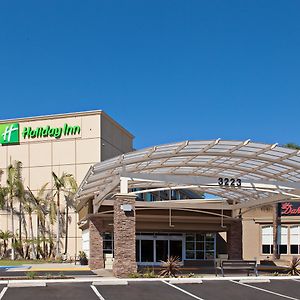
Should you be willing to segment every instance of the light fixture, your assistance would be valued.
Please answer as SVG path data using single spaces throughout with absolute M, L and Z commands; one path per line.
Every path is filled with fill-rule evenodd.
M 133 206 L 129 204 L 123 204 L 122 206 L 121 204 L 121 209 L 125 212 L 131 212 L 133 210 Z

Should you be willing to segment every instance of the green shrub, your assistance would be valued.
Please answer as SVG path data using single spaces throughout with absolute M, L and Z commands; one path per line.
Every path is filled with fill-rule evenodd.
M 298 257 L 294 256 L 291 261 L 288 269 L 288 274 L 294 276 L 300 276 L 300 257 Z
M 144 269 L 142 275 L 143 278 L 155 278 L 156 276 L 153 269 L 154 268 L 148 267 Z
M 26 272 L 26 277 L 29 279 L 34 279 L 37 275 L 37 273 L 33 271 L 30 271 Z
M 127 277 L 132 278 L 141 278 L 142 276 L 143 275 L 138 272 L 134 273 L 129 274 L 129 276 Z
M 169 258 L 165 261 L 162 261 L 162 268 L 160 272 L 159 273 L 160 276 L 165 277 L 177 277 L 177 273 L 179 272 L 180 265 L 180 261 L 179 257 L 175 256 L 170 256 L 172 257 L 167 257 Z
M 156 276 L 154 272 L 155 271 L 149 271 L 151 272 L 147 272 L 143 273 L 143 278 L 155 278 Z

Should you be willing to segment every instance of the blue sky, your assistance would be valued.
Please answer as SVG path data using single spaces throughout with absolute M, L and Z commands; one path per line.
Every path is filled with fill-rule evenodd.
M 300 1 L 266 1 L 164 0 L 110 1 L 106 0 L 66 1 L 24 1 L 2 0 L 0 4 L 0 119 L 95 109 L 103 109 L 136 136 L 135 143 L 136 148 L 189 139 L 248 139 L 270 143 L 300 142 L 299 102 L 300 98 Z

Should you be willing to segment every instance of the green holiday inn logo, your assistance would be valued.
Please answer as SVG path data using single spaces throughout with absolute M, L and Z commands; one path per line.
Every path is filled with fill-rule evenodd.
M 24 140 L 28 139 L 51 138 L 59 139 L 63 136 L 70 136 L 79 135 L 81 131 L 81 127 L 77 125 L 73 126 L 66 124 L 65 123 L 63 127 L 52 127 L 48 125 L 43 127 L 33 128 L 29 126 L 27 127 L 23 127 L 21 135 Z M 13 144 L 18 144 L 20 141 L 20 130 L 19 123 L 12 123 L 10 124 L 0 124 L 0 144 L 4 145 Z
M 0 144 L 4 145 L 9 144 L 14 144 L 19 143 L 19 124 L 17 123 L 12 123 L 10 124 L 0 124 Z
M 59 139 L 63 136 L 77 135 L 80 134 L 81 130 L 80 126 L 76 125 L 75 126 L 71 126 L 65 123 L 63 127 L 52 127 L 48 125 L 47 126 L 34 128 L 30 127 L 24 127 L 22 130 L 22 135 L 23 139 L 33 139 L 54 137 L 55 139 Z

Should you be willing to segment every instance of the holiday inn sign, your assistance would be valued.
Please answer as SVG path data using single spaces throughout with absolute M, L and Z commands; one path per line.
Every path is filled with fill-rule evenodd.
M 2 145 L 9 144 L 14 144 L 19 143 L 19 123 L 13 123 L 9 124 L 0 124 L 0 142 Z
M 48 125 L 43 127 L 33 128 L 29 126 L 23 128 L 21 134 L 24 139 L 28 139 L 49 138 L 53 137 L 59 139 L 63 136 L 78 135 L 81 131 L 81 127 L 76 125 L 75 126 L 71 126 L 65 123 L 63 127 L 52 127 Z M 12 123 L 10 124 L 0 124 L 0 144 L 4 145 L 13 144 L 18 144 L 20 141 L 20 128 L 19 123 Z

